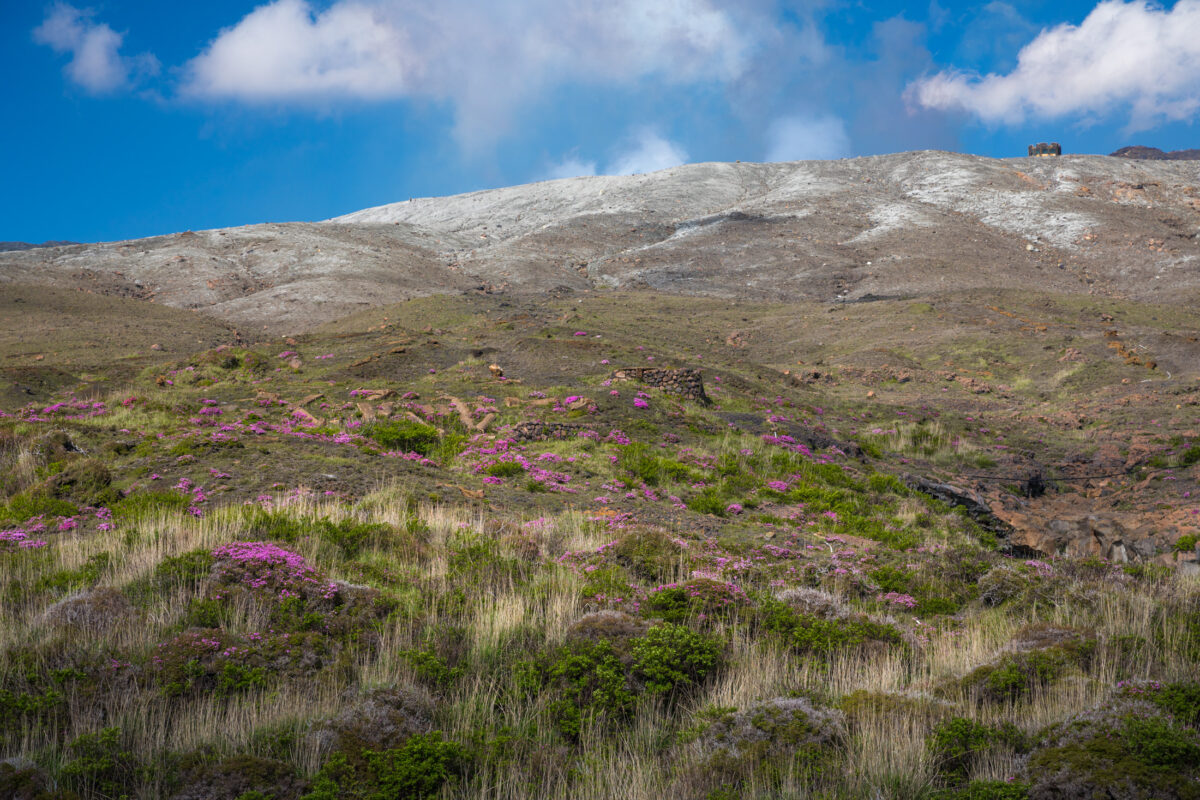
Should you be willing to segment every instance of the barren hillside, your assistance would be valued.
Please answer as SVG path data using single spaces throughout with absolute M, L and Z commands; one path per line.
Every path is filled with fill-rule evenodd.
M 857 301 L 960 289 L 1025 287 L 1163 302 L 1192 302 L 1200 291 L 1200 163 L 1139 161 L 1101 156 L 1001 160 L 939 152 L 919 152 L 835 161 L 764 164 L 695 164 L 638 176 L 574 178 L 442 198 L 419 199 L 368 209 L 319 223 L 268 224 L 109 243 L 56 247 L 0 254 L 0 281 L 75 287 L 203 311 L 242 326 L 297 333 L 361 308 L 431 294 L 476 291 L 524 293 L 613 287 L 654 289 L 671 293 L 757 300 Z

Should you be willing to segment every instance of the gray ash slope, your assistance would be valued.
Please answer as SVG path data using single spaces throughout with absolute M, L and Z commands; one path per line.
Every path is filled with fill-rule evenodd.
M 1045 159 L 997 159 L 930 151 L 833 161 L 688 165 L 645 175 L 567 179 L 441 198 L 418 199 L 359 211 L 324 222 L 257 225 L 128 241 L 0 253 L 0 282 L 41 283 L 134 297 L 197 310 L 240 325 L 298 333 L 365 307 L 431 294 L 478 291 L 528 293 L 618 287 L 761 301 L 808 300 L 843 302 L 982 288 L 1031 288 L 1174 303 L 1195 302 L 1200 295 L 1200 163 L 1080 156 Z

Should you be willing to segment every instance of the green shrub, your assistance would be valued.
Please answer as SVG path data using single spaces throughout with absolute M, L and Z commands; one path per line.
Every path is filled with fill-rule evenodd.
M 835 620 L 831 620 L 800 613 L 786 604 L 772 598 L 766 598 L 760 604 L 761 626 L 785 644 L 800 652 L 828 653 L 838 649 L 855 647 L 874 642 L 890 646 L 903 642 L 899 632 L 891 625 L 874 622 L 864 617 Z
M 617 565 L 608 565 L 594 570 L 585 574 L 586 578 L 582 590 L 582 596 L 587 599 L 600 598 L 604 600 L 613 600 L 617 598 L 627 598 L 630 593 L 631 577 L 624 567 Z
M 1200 682 L 1181 682 L 1167 684 L 1158 689 L 1147 694 L 1147 699 L 1170 714 L 1181 724 L 1200 728 Z
M 0 520 L 18 524 L 22 523 L 31 518 L 39 516 L 53 517 L 60 516 L 69 517 L 78 513 L 77 507 L 68 501 L 42 494 L 21 493 L 12 497 L 5 506 L 0 506 Z
M 335 522 L 325 519 L 321 520 L 317 526 L 319 538 L 323 541 L 337 547 L 346 558 L 353 558 L 363 549 L 370 545 L 386 541 L 392 532 L 392 528 L 386 524 L 361 522 L 352 518 L 347 518 Z
M 1032 793 L 1038 797 L 1177 798 L 1181 800 L 1198 800 L 1200 792 L 1200 739 L 1195 730 L 1185 727 L 1176 721 L 1153 716 L 1147 717 L 1134 712 L 1112 722 L 1085 727 L 1079 734 L 1034 751 L 1029 760 L 1029 773 L 1033 781 Z
M 1193 551 L 1200 540 L 1200 534 L 1187 534 L 1176 540 L 1173 546 L 1174 553 L 1187 553 Z
M 112 486 L 112 475 L 104 463 L 95 458 L 84 458 L 71 461 L 36 488 L 33 493 L 53 498 L 70 500 L 81 505 L 94 506 L 107 505 L 120 499 L 120 495 Z
M 1051 647 L 1006 655 L 995 663 L 979 667 L 962 680 L 965 688 L 978 690 L 981 699 L 994 702 L 1012 702 L 1028 697 L 1035 689 L 1045 687 L 1055 682 L 1071 668 L 1087 665 L 1095 649 L 1095 640 L 1086 640 L 1077 644 Z
M 182 619 L 183 627 L 216 628 L 221 627 L 225 617 L 225 604 L 218 600 L 210 598 L 193 598 L 189 602 Z
M 163 559 L 150 574 L 134 580 L 123 589 L 125 595 L 134 603 L 145 606 L 158 600 L 163 592 L 169 592 L 182 587 L 196 588 L 206 578 L 210 575 L 215 561 L 207 549 L 199 549 Z
M 197 584 L 211 573 L 215 560 L 207 549 L 197 549 L 175 556 L 165 558 L 156 566 L 153 573 L 154 581 L 158 587 L 164 589 L 175 586 L 185 586 Z
M 1027 783 L 999 781 L 973 781 L 959 788 L 938 790 L 928 796 L 928 800 L 1026 800 L 1029 796 L 1030 787 Z
M 342 753 L 334 754 L 314 776 L 312 790 L 300 800 L 428 800 L 438 795 L 443 785 L 461 773 L 466 764 L 467 752 L 457 743 L 443 740 L 440 731 L 427 734 L 414 734 L 399 748 L 381 751 L 363 750 L 355 757 Z
M 874 473 L 867 478 L 867 487 L 873 492 L 884 494 L 893 494 L 901 496 L 909 496 L 912 492 L 904 484 L 901 480 L 892 475 L 881 473 Z
M 631 477 L 644 483 L 648 486 L 658 486 L 664 476 L 663 459 L 654 452 L 647 443 L 635 442 L 619 448 L 617 465 L 628 473 Z
M 483 471 L 490 476 L 504 478 L 509 478 L 524 474 L 525 470 L 521 463 L 516 461 L 500 461 L 489 466 Z
M 423 682 L 439 689 L 446 689 L 456 682 L 464 673 L 464 669 L 460 666 L 451 667 L 444 658 L 429 648 L 412 648 L 399 651 L 399 655 L 413 668 L 417 678 Z
M 910 586 L 914 575 L 906 570 L 891 566 L 883 566 L 868 573 L 877 585 L 880 592 L 906 594 L 911 594 Z
M 80 588 L 90 588 L 96 585 L 108 570 L 112 562 L 112 555 L 107 552 L 101 552 L 90 556 L 84 564 L 75 569 L 57 571 L 43 576 L 36 582 L 36 588 L 41 591 L 56 591 L 61 593 Z
M 734 585 L 706 578 L 701 578 L 653 590 L 642 603 L 640 610 L 643 615 L 673 623 L 681 623 L 691 621 L 708 622 L 723 618 L 728 618 L 748 603 L 744 592 Z
M 641 639 L 635 640 L 632 649 L 634 672 L 645 684 L 648 690 L 655 693 L 675 692 L 701 682 L 719 666 L 723 649 L 722 643 L 712 636 L 670 623 L 664 623 L 650 628 Z
M 705 488 L 687 500 L 686 504 L 694 513 L 714 515 L 722 518 L 727 515 L 726 507 L 730 504 L 722 495 L 718 488 L 710 486 Z
M 681 560 L 684 551 L 665 532 L 657 530 L 637 530 L 626 534 L 608 551 L 618 564 L 627 568 L 637 576 L 651 580 L 657 580 L 672 574 Z
M 245 517 L 243 523 L 247 530 L 247 539 L 294 543 L 304 536 L 311 533 L 313 529 L 313 520 L 279 511 L 270 512 L 256 506 Z
M 436 427 L 408 420 L 385 420 L 365 424 L 360 430 L 363 435 L 372 439 L 385 449 L 419 453 L 423 455 L 429 455 L 439 443 L 439 437 Z
M 217 674 L 217 694 L 232 694 L 265 687 L 268 681 L 266 668 L 262 667 L 250 667 L 230 662 L 222 665 L 221 669 Z
M 1200 443 L 1192 446 L 1178 456 L 1178 462 L 1180 466 L 1187 467 L 1200 463 Z
M 533 567 L 527 562 L 503 553 L 496 539 L 472 534 L 458 536 L 450 542 L 450 552 L 447 575 L 461 585 L 469 592 L 476 593 L 482 590 L 523 582 Z
M 960 717 L 954 717 L 937 725 L 933 730 L 927 743 L 939 775 L 956 782 L 965 780 L 971 762 L 974 756 L 999 744 L 1004 744 L 1019 752 L 1027 751 L 1028 743 L 1024 734 L 1011 723 L 1005 723 L 999 726 L 991 726 Z
M 534 660 L 519 663 L 516 667 L 519 686 L 528 693 L 549 692 L 553 698 L 548 705 L 548 711 L 555 726 L 564 737 L 573 741 L 577 739 L 585 721 L 596 719 L 612 722 L 623 721 L 631 714 L 635 704 L 635 698 L 625 666 L 617 655 L 611 642 L 602 639 L 594 641 L 575 641 L 560 647 L 549 655 Z
M 146 773 L 146 767 L 134 754 L 124 749 L 121 744 L 121 730 L 117 727 L 108 727 L 97 732 L 81 735 L 68 744 L 67 749 L 70 756 L 61 769 L 61 775 L 67 782 L 86 796 L 113 798 L 135 795 L 135 789 Z

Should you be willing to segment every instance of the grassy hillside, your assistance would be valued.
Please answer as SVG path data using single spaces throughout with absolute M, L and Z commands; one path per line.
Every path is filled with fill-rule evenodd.
M 1116 440 L 1134 451 L 1118 502 L 1152 505 L 1163 517 L 1189 514 L 1200 454 L 1188 397 L 1138 386 L 1155 368 L 1113 355 L 1103 328 L 1148 329 L 1150 310 L 1132 305 L 1078 308 L 1062 298 L 988 298 L 997 311 L 969 326 L 981 305 L 953 299 L 838 308 L 748 305 L 605 295 L 525 305 L 494 298 L 433 298 L 353 316 L 299 339 L 155 354 L 137 371 L 105 372 L 101 353 L 84 374 L 68 363 L 58 393 L 0 415 L 0 798 L 297 798 L 917 798 L 1200 797 L 1200 581 L 1175 568 L 1197 541 L 1179 534 L 1157 556 L 1129 562 L 1012 554 L 1005 527 L 909 489 L 904 476 L 992 475 L 997 492 L 1017 492 L 1020 469 L 1046 467 L 1052 494 L 1094 502 L 1070 464 Z M 704 366 L 708 405 L 609 376 L 617 366 Z

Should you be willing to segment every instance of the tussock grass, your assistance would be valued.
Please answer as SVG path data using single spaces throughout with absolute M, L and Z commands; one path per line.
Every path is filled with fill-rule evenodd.
M 335 579 L 355 583 L 361 570 L 391 570 L 371 584 L 404 602 L 352 651 L 347 668 L 246 693 L 172 698 L 137 689 L 69 701 L 67 714 L 50 725 L 25 724 L 7 734 L 5 753 L 32 755 L 52 771 L 63 763 L 61 744 L 96 728 L 98 718 L 119 727 L 129 751 L 148 764 L 168 753 L 211 747 L 216 754 L 254 753 L 261 730 L 290 731 L 286 757 L 302 774 L 314 774 L 328 754 L 307 733 L 311 725 L 334 714 L 351 686 L 415 686 L 430 679 L 407 654 L 425 648 L 441 657 L 454 676 L 433 687 L 438 700 L 433 725 L 449 739 L 481 748 L 471 772 L 445 788 L 443 797 L 584 798 L 688 796 L 704 766 L 676 740 L 711 708 L 745 708 L 765 699 L 801 694 L 832 704 L 857 693 L 926 705 L 930 713 L 899 713 L 885 702 L 860 707 L 848 724 L 840 756 L 820 775 L 786 764 L 772 771 L 751 770 L 737 787 L 742 797 L 925 797 L 941 780 L 927 744 L 936 721 L 954 713 L 988 724 L 1013 723 L 1029 734 L 1109 699 L 1116 682 L 1129 674 L 1167 681 L 1192 677 L 1195 629 L 1162 609 L 1197 600 L 1197 580 L 1171 575 L 1138 581 L 1106 576 L 1073 578 L 1058 605 L 989 609 L 974 603 L 956 615 L 922 619 L 910 611 L 891 612 L 909 642 L 901 647 L 805 653 L 789 649 L 757 630 L 748 611 L 714 622 L 710 632 L 725 643 L 724 666 L 710 682 L 670 703 L 644 696 L 618 735 L 602 720 L 586 720 L 576 745 L 565 744 L 550 720 L 551 699 L 528 694 L 512 665 L 564 644 L 570 625 L 598 606 L 583 593 L 588 573 L 571 569 L 563 554 L 595 552 L 619 536 L 589 513 L 567 510 L 529 529 L 524 518 L 502 520 L 465 506 L 418 501 L 401 486 L 386 486 L 353 505 L 311 496 L 277 497 L 270 513 L 301 525 L 316 519 L 386 524 L 394 531 L 349 558 L 316 536 L 303 535 L 286 545 Z M 10 599 L 0 606 L 0 653 L 35 648 L 46 638 L 42 615 L 62 594 L 33 590 L 47 574 L 80 569 L 102 553 L 114 554 L 98 585 L 126 588 L 151 578 L 165 559 L 247 538 L 253 508 L 223 507 L 200 519 L 166 512 L 123 521 L 111 531 L 57 539 L 54 548 L 5 561 L 0 587 Z M 1091 663 L 1006 704 L 983 704 L 959 681 L 973 670 L 1002 658 L 1020 629 L 1039 621 L 1092 632 L 1101 644 Z M 72 645 L 82 652 L 147 657 L 180 626 L 190 604 L 206 592 L 202 582 L 171 587 L 104 631 L 74 638 Z M 258 631 L 270 626 L 269 608 L 244 597 L 223 608 L 222 628 L 231 633 Z M 1003 748 L 982 753 L 970 763 L 971 778 L 1003 780 L 1015 774 L 1021 756 Z M 460 552 L 470 540 L 491 543 L 475 572 L 461 573 Z M 853 581 L 834 582 L 848 608 L 864 608 L 871 599 L 854 595 Z M 666 573 L 677 581 L 688 578 L 687 552 Z M 721 450 L 754 464 L 733 436 Z M 0 661 L 0 686 L 15 679 L 18 666 Z M 1114 641 L 1140 636 L 1138 648 L 1123 651 Z M 166 787 L 151 781 L 141 789 L 150 797 Z M 899 513 L 922 513 L 912 500 Z M 509 752 L 494 743 L 515 736 Z M 929 535 L 927 544 L 944 545 L 944 536 Z M 503 571 L 520 563 L 526 577 Z

